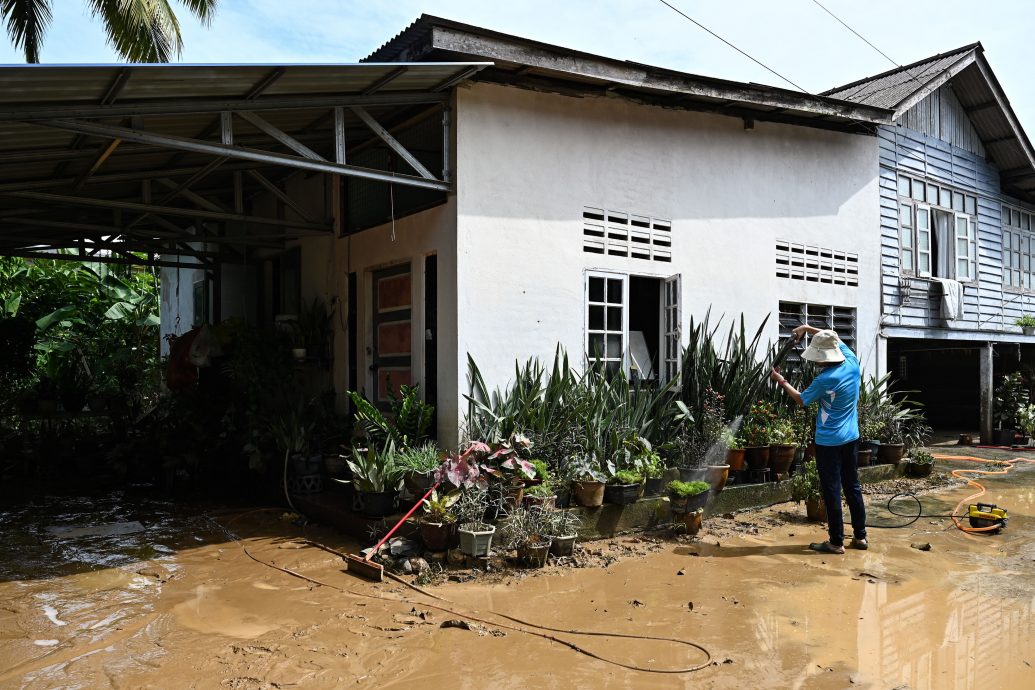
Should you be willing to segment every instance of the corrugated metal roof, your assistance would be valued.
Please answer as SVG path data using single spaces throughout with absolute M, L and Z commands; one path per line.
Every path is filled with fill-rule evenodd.
M 825 96 L 893 110 L 928 82 L 944 72 L 967 54 L 980 49 L 980 44 L 974 43 L 952 51 L 926 58 L 917 62 L 823 92 Z

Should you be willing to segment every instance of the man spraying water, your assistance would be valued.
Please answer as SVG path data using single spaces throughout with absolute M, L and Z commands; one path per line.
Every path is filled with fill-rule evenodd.
M 822 370 L 804 391 L 798 392 L 780 373 L 778 368 L 772 368 L 771 377 L 794 400 L 804 406 L 819 402 L 815 435 L 817 468 L 828 519 L 828 541 L 810 544 L 810 549 L 824 553 L 844 554 L 844 528 L 841 501 L 842 488 L 849 508 L 854 535 L 849 548 L 868 549 L 865 510 L 858 474 L 857 457 L 859 436 L 857 407 L 860 383 L 860 368 L 857 356 L 844 344 L 834 330 L 821 330 L 808 325 L 800 325 L 793 330 L 793 337 L 799 341 L 807 334 L 812 338 L 802 357 L 817 364 Z

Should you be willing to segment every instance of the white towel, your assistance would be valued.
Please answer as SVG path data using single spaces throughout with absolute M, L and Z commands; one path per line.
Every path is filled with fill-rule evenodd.
M 940 285 L 941 289 L 941 295 L 940 316 L 947 321 L 952 321 L 964 319 L 964 299 L 963 286 L 959 281 L 943 278 L 933 278 L 934 282 Z

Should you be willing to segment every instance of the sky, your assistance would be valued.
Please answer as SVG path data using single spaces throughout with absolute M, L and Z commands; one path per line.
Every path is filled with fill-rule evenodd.
M 216 18 L 209 27 L 199 26 L 177 0 L 170 1 L 181 17 L 185 47 L 180 61 L 186 63 L 295 63 L 354 62 L 375 50 L 423 12 L 591 53 L 715 77 L 783 86 L 790 86 L 656 0 L 514 0 L 510 2 L 448 0 L 220 0 Z M 1035 35 L 1035 4 L 1029 0 L 915 0 L 906 3 L 899 0 L 820 0 L 827 8 L 901 65 L 978 41 L 1028 134 L 1035 137 L 1035 89 L 1030 88 L 1030 48 Z M 829 16 L 812 0 L 667 0 L 691 17 L 813 94 L 895 66 Z M 84 0 L 54 0 L 54 18 L 42 52 L 42 62 L 56 64 L 117 62 L 99 23 L 91 17 Z M 0 43 L 0 63 L 23 63 L 23 56 L 7 42 Z

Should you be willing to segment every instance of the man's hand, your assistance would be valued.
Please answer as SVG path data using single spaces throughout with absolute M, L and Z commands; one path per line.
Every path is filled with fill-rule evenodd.
M 796 341 L 802 340 L 807 333 L 817 330 L 805 324 L 802 324 L 792 330 L 792 333 Z
M 773 367 L 771 371 L 770 377 L 772 381 L 778 382 L 782 380 L 783 378 L 779 371 L 778 367 Z

